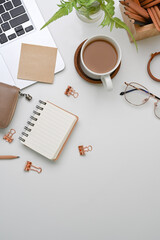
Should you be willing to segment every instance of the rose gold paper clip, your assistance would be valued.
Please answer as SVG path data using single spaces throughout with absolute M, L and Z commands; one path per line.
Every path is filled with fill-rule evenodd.
M 12 138 L 13 136 L 16 132 L 14 129 L 9 129 L 11 130 L 7 133 L 9 134 L 4 135 L 3 139 L 10 143 L 15 139 Z
M 68 86 L 67 89 L 66 89 L 64 94 L 68 96 L 72 95 L 75 99 L 76 98 L 79 96 L 79 93 L 74 90 L 71 86 Z
M 80 146 L 78 146 L 79 151 L 80 155 L 85 155 L 86 152 L 91 151 L 93 150 L 91 149 L 93 149 L 91 145 L 85 147 L 82 145 Z
M 42 168 L 34 166 L 33 164 L 32 166 L 32 162 L 28 161 L 27 162 L 25 166 L 24 171 L 31 171 L 29 170 L 34 171 L 38 172 L 36 173 L 41 173 L 42 172 Z

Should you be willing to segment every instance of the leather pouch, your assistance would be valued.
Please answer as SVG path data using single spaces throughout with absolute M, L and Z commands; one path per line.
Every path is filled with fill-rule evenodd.
M 26 97 L 28 100 L 32 100 L 28 98 L 27 98 L 28 96 L 31 98 L 31 96 L 30 95 L 22 94 L 20 91 L 20 89 L 14 86 L 13 86 L 6 84 L 0 82 L 0 128 L 5 128 L 8 126 L 12 119 L 14 115 L 16 108 L 19 96 L 20 95 L 24 96 L 25 95 Z

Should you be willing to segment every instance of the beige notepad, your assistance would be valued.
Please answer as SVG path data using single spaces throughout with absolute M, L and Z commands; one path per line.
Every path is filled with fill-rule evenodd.
M 56 60 L 57 52 L 57 48 L 42 46 L 27 44 L 22 43 L 21 50 L 19 65 L 18 74 L 17 79 L 30 80 L 37 81 L 47 83 L 53 83 Z
M 40 104 L 36 106 L 36 111 L 35 109 L 34 114 L 28 122 L 20 139 L 23 144 L 37 152 L 42 155 L 51 160 L 57 160 L 61 152 L 71 133 L 78 120 L 77 116 L 53 104 L 54 103 L 40 101 Z

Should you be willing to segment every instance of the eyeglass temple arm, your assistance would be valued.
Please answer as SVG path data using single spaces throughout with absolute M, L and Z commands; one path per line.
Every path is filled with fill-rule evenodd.
M 155 98 L 155 99 L 160 100 L 160 98 L 150 92 L 147 91 L 141 88 L 139 89 L 142 90 L 144 92 L 149 94 Z M 140 90 L 138 89 L 134 88 L 136 89 L 132 89 L 125 92 L 121 92 L 120 95 L 124 95 L 124 94 L 132 92 L 136 90 Z
M 129 93 L 134 91 L 139 90 L 135 88 L 124 92 L 121 92 L 120 95 L 125 95 L 123 94 Z M 147 91 L 145 91 L 145 90 L 140 88 L 140 89 L 140 91 L 141 90 L 145 92 L 151 94 Z

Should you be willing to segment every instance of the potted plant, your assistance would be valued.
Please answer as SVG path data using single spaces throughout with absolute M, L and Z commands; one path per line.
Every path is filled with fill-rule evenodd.
M 115 1 L 113 0 L 69 0 L 67 1 L 61 0 L 59 6 L 58 4 L 59 9 L 46 23 L 42 28 L 46 27 L 46 26 L 60 18 L 67 15 L 73 11 L 74 8 L 77 12 L 78 16 L 82 16 L 89 20 L 93 20 L 92 16 L 97 14 L 98 12 L 103 11 L 104 13 L 104 17 L 101 23 L 102 28 L 106 26 L 110 27 L 110 31 L 112 31 L 113 27 L 118 28 L 125 29 L 129 34 L 132 38 L 136 46 L 137 46 L 134 38 L 130 30 L 126 24 L 118 18 L 114 16 L 115 14 L 115 9 L 114 5 Z

